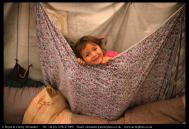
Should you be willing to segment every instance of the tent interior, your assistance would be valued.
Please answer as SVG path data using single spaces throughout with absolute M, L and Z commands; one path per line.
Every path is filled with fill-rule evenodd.
M 90 116 L 73 112 L 71 110 L 67 101 L 61 93 L 56 91 L 52 87 L 48 87 L 44 80 L 41 68 L 40 59 L 40 49 L 38 44 L 36 20 L 36 13 L 35 11 L 36 3 L 5 3 L 4 6 L 4 102 L 4 123 L 9 124 L 22 124 L 20 123 L 35 124 L 50 124 L 54 123 L 69 124 L 135 124 L 139 124 L 143 123 L 150 124 L 181 124 L 185 122 L 185 88 L 182 89 L 182 93 L 177 96 L 173 96 L 168 99 L 163 99 L 159 101 L 138 105 L 129 109 L 116 120 L 110 120 L 96 116 Z M 67 40 L 72 45 L 81 37 L 85 35 L 92 35 L 105 38 L 107 40 L 106 47 L 107 50 L 113 50 L 120 53 L 131 48 L 144 39 L 153 33 L 159 28 L 182 7 L 186 5 L 183 3 L 159 3 L 161 2 L 143 3 L 132 2 L 126 3 L 122 2 L 86 3 L 75 3 L 71 2 L 61 3 L 49 3 L 45 3 L 45 10 L 53 24 L 58 28 Z M 178 53 L 176 69 L 180 69 L 179 78 L 173 84 L 181 87 L 185 87 L 185 39 L 182 39 L 182 43 Z M 11 80 L 9 77 L 13 72 L 16 62 L 23 68 L 26 70 L 27 81 L 23 83 Z M 33 103 L 37 102 L 41 99 L 54 104 L 31 105 Z M 185 31 L 180 34 L 185 36 Z M 181 28 L 185 30 L 185 26 Z M 41 112 L 37 113 L 41 108 Z

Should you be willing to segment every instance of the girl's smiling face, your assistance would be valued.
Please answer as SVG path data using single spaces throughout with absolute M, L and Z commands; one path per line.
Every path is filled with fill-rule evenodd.
M 80 53 L 84 61 L 88 64 L 100 64 L 102 62 L 103 58 L 103 52 L 99 45 L 96 44 L 92 42 L 88 42 L 85 46 L 81 51 Z

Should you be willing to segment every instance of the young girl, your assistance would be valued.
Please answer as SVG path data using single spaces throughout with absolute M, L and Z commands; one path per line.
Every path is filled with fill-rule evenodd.
M 97 38 L 93 36 L 85 36 L 78 40 L 75 46 L 75 52 L 77 59 L 80 64 L 103 64 L 107 63 L 112 60 L 112 58 L 116 56 L 118 53 L 114 51 L 110 51 L 104 52 L 103 45 L 103 38 Z

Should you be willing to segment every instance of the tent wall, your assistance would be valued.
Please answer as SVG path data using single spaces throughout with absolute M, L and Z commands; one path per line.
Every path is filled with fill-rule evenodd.
M 30 33 L 29 38 L 29 53 L 30 63 L 34 65 L 31 67 L 30 72 L 30 77 L 36 80 L 42 80 L 42 76 L 40 68 L 39 54 L 39 50 L 37 44 L 35 18 L 34 13 L 33 4 L 32 2 L 30 10 L 31 14 L 29 19 L 29 4 L 27 3 L 20 3 L 19 6 L 19 16 L 18 13 L 18 4 L 16 3 L 6 3 L 4 6 L 4 11 L 5 9 L 4 16 L 4 70 L 10 69 L 14 67 L 15 63 L 16 54 L 17 36 L 17 16 L 18 18 L 18 63 L 22 65 L 26 69 L 28 65 L 28 21 L 30 18 L 30 25 L 29 29 Z
M 104 37 L 107 39 L 107 49 L 112 49 L 120 52 L 130 47 L 150 34 L 155 30 L 165 21 L 180 7 L 181 7 L 182 3 L 47 3 L 46 9 L 51 19 L 62 32 L 63 34 L 74 42 L 84 35 L 89 35 L 89 34 L 97 36 Z M 33 65 L 30 71 L 30 77 L 35 80 L 43 80 L 41 72 L 39 55 L 39 51 L 37 43 L 35 19 L 34 8 L 35 3 L 30 3 L 30 18 L 29 17 L 29 3 L 19 3 L 19 18 L 18 15 L 18 3 L 5 3 L 4 6 L 4 73 L 8 69 L 12 69 L 15 63 L 16 53 L 17 29 L 17 17 L 18 19 L 18 59 L 20 64 L 25 68 L 27 68 L 28 62 L 28 36 L 30 42 L 29 46 L 30 58 L 30 63 Z M 30 24 L 28 31 L 28 25 L 30 19 Z M 29 36 L 27 35 L 29 30 Z

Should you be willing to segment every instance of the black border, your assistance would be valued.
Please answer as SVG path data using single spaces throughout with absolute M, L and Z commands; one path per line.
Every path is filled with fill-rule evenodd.
M 131 125 L 120 125 L 116 124 L 112 125 L 105 125 L 101 124 L 95 125 L 88 124 L 82 125 L 83 124 L 76 125 L 78 124 L 64 125 L 60 125 L 54 124 L 56 125 L 47 124 L 49 125 L 41 124 L 37 125 L 31 124 L 33 125 L 27 124 L 28 125 L 16 124 L 4 124 L 3 121 L 4 121 L 3 116 L 4 116 L 3 109 L 3 89 L 4 85 L 2 86 L 1 87 L 2 93 L 1 107 L 1 112 L 0 116 L 1 116 L 0 122 L 1 124 L 1 128 L 120 128 L 118 127 L 125 128 L 145 128 L 143 127 L 150 128 L 171 128 L 171 129 L 176 128 L 176 129 L 181 128 L 186 128 L 189 122 L 188 118 L 187 117 L 187 108 L 188 106 L 187 101 L 186 102 L 186 124 L 172 124 L 174 125 L 169 124 L 163 125 L 165 124 L 155 124 L 151 125 L 149 124 L 141 125 L 137 124 Z M 3 16 L 1 16 L 4 17 L 4 2 L 40 2 L 38 1 L 21 1 L 17 0 L 13 1 L 6 0 L 8 1 L 1 1 L 0 5 L 1 7 Z M 188 20 L 188 9 L 189 9 L 188 5 L 186 1 L 181 0 L 179 1 L 152 1 L 155 2 L 184 2 L 186 5 L 186 21 L 189 21 Z M 4 76 L 3 69 L 4 69 L 3 64 L 4 50 L 1 51 L 2 58 L 1 62 L 2 61 L 1 65 L 2 69 L 2 76 L 1 78 L 3 83 L 3 74 Z M 113 1 L 104 0 L 99 2 L 146 2 L 144 1 L 117 1 L 119 0 Z M 65 0 L 61 2 L 97 2 L 99 1 L 83 1 L 69 0 Z M 2 30 L 2 37 L 1 48 L 4 49 L 3 42 L 4 44 L 4 29 L 3 29 Z M 187 22 L 186 23 L 186 47 L 187 49 L 187 37 L 188 31 L 187 26 L 188 28 Z M 187 89 L 187 83 L 186 81 L 186 101 L 188 100 Z M 60 2 L 58 1 L 39 1 L 42 2 Z M 3 27 L 2 28 L 4 28 L 3 19 L 3 18 L 2 19 L 2 23 Z M 187 57 L 188 57 L 187 54 L 188 53 L 186 49 L 186 59 Z M 186 68 L 186 75 L 188 74 L 187 70 L 189 69 Z M 186 65 L 187 67 L 187 60 L 186 61 Z M 187 75 L 186 78 L 187 81 Z

